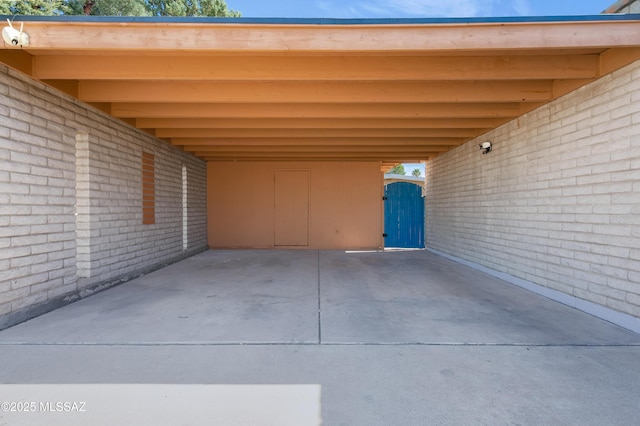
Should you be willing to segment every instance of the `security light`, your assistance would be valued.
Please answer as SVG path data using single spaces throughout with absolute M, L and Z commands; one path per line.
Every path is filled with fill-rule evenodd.
M 486 141 L 484 142 L 483 142 L 479 145 L 481 149 L 483 155 L 488 153 L 492 151 L 492 144 L 490 141 Z
M 29 35 L 23 32 L 23 27 L 24 23 L 21 23 L 20 29 L 19 31 L 13 28 L 11 21 L 7 19 L 9 26 L 3 28 L 2 33 L 2 37 L 4 41 L 7 45 L 24 47 L 29 45 Z

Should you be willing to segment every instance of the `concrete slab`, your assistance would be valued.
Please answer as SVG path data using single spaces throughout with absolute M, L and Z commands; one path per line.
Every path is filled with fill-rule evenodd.
M 640 367 L 640 336 L 598 319 L 427 252 L 361 253 L 302 251 L 210 251 L 0 333 L 0 383 L 52 383 L 321 385 L 324 425 L 524 424 L 629 425 L 640 419 Z
M 322 342 L 405 343 L 540 344 L 547 345 L 570 344 L 613 344 L 640 343 L 640 336 L 584 313 L 504 282 L 486 274 L 425 251 L 382 252 L 378 253 L 360 252 L 349 253 L 328 251 L 320 253 L 320 268 L 322 328 Z
M 640 336 L 586 314 L 426 251 L 383 252 L 301 251 L 208 251 L 73 304 L 0 333 L 0 342 L 93 343 L 323 343 L 401 343 L 546 344 L 611 344 L 640 343 Z
M 228 343 L 257 342 L 280 343 L 318 341 L 317 289 L 318 255 L 316 251 L 208 251 L 85 299 L 7 330 L 0 334 L 0 341 L 72 343 L 108 343 L 205 342 Z
M 170 345 L 148 346 L 0 346 L 0 376 L 4 383 L 270 384 L 321 384 L 323 424 L 352 426 L 423 425 L 609 425 L 635 425 L 640 415 L 640 374 L 637 361 L 640 357 L 640 347 L 600 347 L 568 346 L 556 347 L 412 345 L 389 346 L 371 345 L 205 345 L 183 346 Z

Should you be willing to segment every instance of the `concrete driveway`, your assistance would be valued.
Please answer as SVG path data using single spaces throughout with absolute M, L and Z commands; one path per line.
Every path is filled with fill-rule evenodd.
M 632 425 L 640 416 L 640 336 L 616 326 L 425 251 L 373 253 L 368 252 L 314 251 L 209 251 L 111 289 L 0 333 L 0 382 L 9 383 L 288 384 L 319 384 L 322 390 L 322 417 L 325 425 L 504 424 Z

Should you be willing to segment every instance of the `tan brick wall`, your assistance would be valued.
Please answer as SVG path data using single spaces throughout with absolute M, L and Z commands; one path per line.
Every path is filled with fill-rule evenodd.
M 426 242 L 428 247 L 551 289 L 640 318 L 640 61 L 559 99 L 427 163 Z M 478 144 L 483 140 L 493 141 L 493 152 L 482 156 Z
M 640 2 L 637 0 L 619 0 L 606 9 L 603 13 L 627 13 L 625 14 L 634 13 L 640 13 Z
M 0 65 L 0 328 L 89 293 L 101 287 L 206 248 L 206 167 L 205 163 L 24 76 Z M 141 154 L 143 149 L 156 156 L 156 225 L 142 225 L 141 190 Z M 182 166 L 188 169 L 188 248 L 183 251 L 182 190 Z

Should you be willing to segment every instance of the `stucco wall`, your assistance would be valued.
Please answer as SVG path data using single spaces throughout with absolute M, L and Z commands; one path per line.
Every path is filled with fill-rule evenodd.
M 208 166 L 209 247 L 275 248 L 274 231 L 274 174 L 276 170 L 307 170 L 309 174 L 308 245 L 304 248 L 339 249 L 376 249 L 382 246 L 383 210 L 382 198 L 383 192 L 383 178 L 379 163 L 371 162 L 301 162 L 297 163 L 283 162 L 236 163 L 210 162 Z
M 0 328 L 26 319 L 143 272 L 206 248 L 206 164 L 201 161 L 76 101 L 61 93 L 0 65 Z M 143 150 L 155 155 L 156 224 L 142 226 L 141 193 L 141 155 Z M 187 238 L 183 238 L 183 165 L 187 172 Z
M 561 98 L 427 163 L 426 243 L 428 247 L 489 268 L 634 317 L 640 317 L 640 61 Z M 478 144 L 485 140 L 493 141 L 493 152 L 482 156 Z

